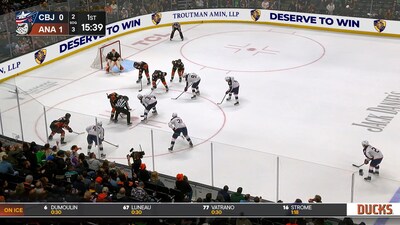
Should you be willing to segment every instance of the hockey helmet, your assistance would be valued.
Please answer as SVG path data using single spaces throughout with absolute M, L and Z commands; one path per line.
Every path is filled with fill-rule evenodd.
M 362 140 L 362 146 L 364 146 L 364 147 L 369 145 L 368 141 L 364 140 L 363 142 Z
M 129 97 L 127 96 L 123 96 L 123 99 L 127 101 L 129 100 Z
M 138 94 L 137 97 L 138 99 L 142 99 L 144 97 L 140 94 Z
M 225 76 L 225 79 L 228 83 L 231 79 L 231 77 L 227 76 L 226 78 Z
M 65 116 L 68 120 L 71 116 L 71 114 L 70 113 L 66 113 Z
M 180 63 L 181 61 L 181 59 L 179 59 L 176 61 Z
M 140 66 L 139 65 L 139 63 L 138 62 L 134 62 L 134 67 Z
M 178 116 L 177 113 L 172 113 L 172 117 L 174 118 Z
M 97 124 L 97 126 L 102 126 L 102 121 L 98 121 Z

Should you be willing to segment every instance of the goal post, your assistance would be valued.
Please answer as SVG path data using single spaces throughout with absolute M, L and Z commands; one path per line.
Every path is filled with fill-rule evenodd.
M 99 47 L 97 52 L 96 57 L 93 62 L 91 66 L 92 68 L 104 70 L 106 66 L 106 57 L 108 53 L 112 51 L 112 49 L 115 49 L 121 56 L 122 59 L 121 45 L 119 40 L 117 40 L 106 44 Z

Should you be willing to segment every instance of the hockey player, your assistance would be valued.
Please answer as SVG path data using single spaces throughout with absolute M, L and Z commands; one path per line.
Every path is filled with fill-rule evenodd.
M 102 123 L 100 120 L 96 125 L 92 125 L 87 127 L 86 130 L 88 134 L 87 138 L 88 148 L 88 154 L 89 154 L 92 147 L 93 142 L 100 147 L 99 148 L 99 149 L 101 153 L 101 158 L 105 158 L 105 156 L 107 155 L 103 154 L 103 147 L 102 143 L 104 139 L 104 128 L 102 127 Z
M 177 116 L 177 113 L 173 113 L 172 115 L 172 119 L 170 121 L 168 125 L 174 132 L 174 133 L 171 140 L 171 145 L 168 149 L 171 153 L 173 150 L 173 148 L 177 137 L 179 137 L 182 132 L 183 135 L 189 143 L 190 147 L 193 147 L 193 144 L 189 136 L 188 135 L 187 128 L 185 124 L 180 117 Z
M 64 117 L 59 118 L 58 120 L 54 120 L 50 125 L 51 133 L 48 138 L 48 140 L 52 140 L 55 133 L 60 133 L 61 135 L 61 144 L 66 144 L 65 140 L 64 142 L 65 134 L 64 128 L 65 129 L 66 129 L 71 133 L 73 132 L 72 128 L 69 127 L 69 124 L 71 115 L 70 113 L 66 113 Z
M 144 95 L 138 94 L 137 98 L 139 99 L 141 104 L 145 107 L 144 114 L 140 116 L 144 118 L 142 120 L 143 122 L 147 122 L 147 117 L 148 113 L 151 109 L 153 110 L 152 112 L 153 114 L 157 114 L 156 106 L 157 104 L 157 100 L 155 96 L 150 94 L 151 95 Z
M 140 83 L 142 78 L 143 71 L 144 71 L 147 78 L 147 85 L 150 85 L 150 78 L 148 64 L 146 62 L 140 61 L 142 62 L 134 62 L 134 68 L 135 68 L 139 70 L 138 81 L 137 79 L 136 83 Z
M 173 66 L 172 69 L 170 82 L 172 82 L 173 81 L 176 70 L 178 70 L 179 82 L 183 81 L 182 80 L 182 78 L 184 71 L 184 65 L 181 60 L 182 59 L 177 59 L 179 60 L 173 60 L 172 63 Z
M 157 83 L 156 83 L 159 78 L 165 87 L 166 89 L 166 92 L 170 91 L 169 90 L 168 86 L 165 80 L 165 76 L 167 76 L 167 73 L 165 72 L 163 72 L 159 70 L 155 70 L 153 74 L 152 75 L 152 86 L 151 90 L 153 90 L 157 88 Z
M 368 176 L 364 178 L 364 180 L 369 181 L 371 181 L 371 174 L 379 175 L 379 170 L 380 166 L 379 166 L 383 158 L 383 155 L 381 151 L 370 145 L 369 145 L 368 141 L 363 141 L 362 144 L 363 148 L 363 152 L 366 158 L 364 161 L 364 164 L 369 164 Z
M 110 101 L 111 108 L 112 107 L 110 120 L 112 120 L 114 118 L 115 112 L 115 104 L 119 96 L 116 92 L 114 92 L 110 94 L 107 94 L 107 97 Z
M 113 50 L 107 54 L 106 59 L 107 63 L 106 68 L 106 72 L 109 73 L 110 69 L 111 69 L 115 66 L 117 66 L 118 67 L 120 71 L 124 70 L 123 66 L 121 64 L 121 60 L 122 60 L 120 55 L 115 49 L 111 49 Z
M 173 23 L 172 28 L 172 29 L 170 37 L 170 42 L 174 36 L 175 31 L 178 30 L 180 36 L 182 41 L 184 40 L 183 33 L 182 35 L 181 27 L 180 23 L 177 22 Z
M 200 95 L 199 86 L 199 82 L 200 84 L 201 78 L 195 73 L 186 73 L 185 76 L 186 81 L 186 85 L 184 91 L 187 91 L 190 86 L 191 86 L 193 95 L 191 98 L 194 99 L 196 98 L 196 95 Z
M 131 108 L 130 108 L 128 103 L 129 99 L 127 96 L 122 96 L 120 95 L 117 100 L 115 105 L 116 111 L 115 115 L 114 122 L 118 122 L 118 117 L 120 113 L 126 114 L 127 116 L 127 125 L 131 125 L 132 124 L 130 121 L 130 112 Z
M 239 82 L 234 79 L 234 77 L 227 77 L 226 76 L 225 81 L 228 82 L 229 88 L 226 92 L 225 94 L 229 94 L 228 98 L 225 100 L 230 101 L 231 99 L 232 93 L 234 94 L 236 102 L 235 101 L 234 105 L 238 105 L 239 103 L 238 97 L 239 89 Z

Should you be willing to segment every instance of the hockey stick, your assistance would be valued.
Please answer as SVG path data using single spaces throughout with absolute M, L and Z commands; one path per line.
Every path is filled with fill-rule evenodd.
M 120 146 L 115 144 L 114 144 L 105 140 L 102 141 L 108 144 L 118 148 Z
M 149 95 L 151 95 L 156 88 L 155 88 L 153 89 L 152 89 Z M 158 80 L 156 84 L 157 87 L 158 85 L 159 84 L 161 80 Z
M 170 98 L 173 100 L 177 100 L 180 96 L 186 92 L 185 90 L 175 98 Z M 191 84 L 189 87 L 188 85 L 188 89 L 192 86 Z
M 140 79 L 140 88 L 139 92 L 141 92 L 143 89 L 142 79 Z
M 222 101 L 216 104 L 218 105 L 222 104 L 225 99 L 225 98 L 227 94 L 225 94 L 222 100 L 220 100 Z
M 72 133 L 79 135 L 86 133 L 84 132 L 77 132 L 73 131 Z
M 187 91 L 184 91 L 175 98 L 170 98 L 173 100 L 177 100 L 180 96 L 186 92 Z
M 363 163 L 360 165 L 352 164 L 352 166 L 359 168 L 363 166 L 365 164 Z

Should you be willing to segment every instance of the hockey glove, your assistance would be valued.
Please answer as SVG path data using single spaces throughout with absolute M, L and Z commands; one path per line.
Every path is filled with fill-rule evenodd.
M 229 94 L 230 91 L 229 90 L 225 92 L 225 94 Z
M 72 128 L 69 128 L 68 130 L 71 134 L 73 132 Z
M 186 86 L 184 89 L 185 93 L 188 89 Z
M 366 158 L 364 161 L 364 164 L 368 164 L 369 162 L 368 158 L 367 160 Z

